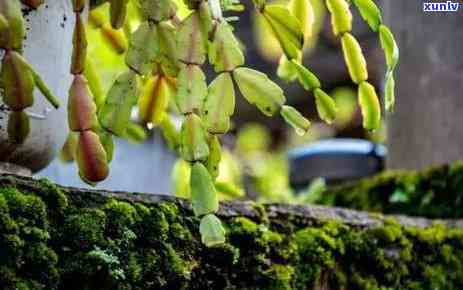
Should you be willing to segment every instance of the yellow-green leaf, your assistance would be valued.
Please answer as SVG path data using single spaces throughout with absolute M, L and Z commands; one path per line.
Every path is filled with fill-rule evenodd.
M 3 101 L 11 110 L 19 111 L 24 109 L 33 105 L 34 101 L 33 95 L 34 85 L 33 75 L 27 64 L 17 52 L 10 50 L 5 53 L 3 59 L 0 74 L 1 83 L 3 88 Z
M 358 84 L 368 79 L 368 74 L 366 61 L 363 54 L 360 46 L 356 39 L 349 33 L 345 33 L 341 38 L 343 52 L 345 61 L 351 77 L 352 81 Z
M 384 51 L 386 60 L 386 63 L 389 71 L 393 71 L 396 66 L 398 62 L 399 58 L 399 50 L 393 35 L 389 28 L 384 25 L 380 25 L 379 30 L 381 46 Z
M 330 124 L 336 119 L 337 109 L 335 101 L 326 93 L 322 90 L 318 88 L 314 90 L 314 92 L 316 103 L 317 110 L 320 118 L 329 124 Z
M 307 119 L 299 112 L 294 108 L 290 106 L 283 105 L 280 113 L 286 122 L 294 128 L 297 134 L 301 136 L 307 133 L 311 125 L 309 120 Z
M 131 115 L 132 108 L 137 102 L 138 92 L 137 79 L 135 73 L 130 70 L 119 75 L 110 89 L 104 104 L 101 108 L 98 115 L 101 126 L 112 133 L 118 136 L 122 136 L 125 131 Z
M 145 75 L 149 73 L 153 69 L 153 65 L 159 55 L 160 51 L 159 40 L 156 27 L 148 22 L 143 22 L 138 28 L 131 36 L 129 42 L 129 48 L 126 55 L 126 63 L 131 69 L 135 71 L 139 74 Z
M 162 22 L 157 25 L 159 39 L 160 53 L 158 60 L 161 66 L 164 73 L 170 76 L 175 76 L 178 72 L 179 66 L 178 68 L 177 46 L 175 31 L 174 27 L 166 22 Z
M 203 64 L 205 60 L 207 48 L 205 44 L 207 43 L 205 36 L 202 32 L 201 25 L 201 20 L 198 12 L 194 11 L 183 21 L 177 33 L 177 48 L 178 58 L 182 61 L 186 63 Z
M 179 143 L 179 133 L 176 128 L 175 125 L 169 115 L 166 114 L 163 119 L 160 125 L 164 139 L 168 146 L 170 150 L 177 150 Z
M 182 157 L 186 160 L 191 162 L 196 161 L 205 161 L 209 155 L 209 149 L 205 131 L 203 127 L 201 119 L 195 114 L 188 114 L 185 118 L 182 125 L 180 136 L 180 152 Z
M 111 24 L 113 28 L 117 29 L 121 28 L 124 24 L 127 14 L 127 7 L 129 0 L 109 0 L 110 4 L 110 16 Z
M 63 162 L 68 163 L 74 161 L 77 148 L 79 134 L 71 131 L 68 135 L 66 140 L 63 146 L 60 151 L 59 155 L 59 159 Z
M 144 126 L 134 122 L 129 122 L 127 126 L 127 128 L 124 135 L 124 138 L 128 140 L 129 142 L 137 144 L 142 143 L 148 138 L 148 135 Z
M 226 243 L 225 242 L 225 235 L 226 233 L 219 219 L 213 214 L 210 214 L 205 216 L 201 219 L 200 226 L 201 239 L 203 244 L 207 247 L 212 247 Z
M 17 0 L 10 1 L 6 0 L 2 0 L 0 3 L 0 14 L 7 20 L 8 24 L 9 36 L 8 34 L 9 39 L 8 46 L 15 50 L 20 51 L 22 50 L 22 46 L 25 36 L 25 32 L 24 21 L 22 12 L 21 7 L 21 3 Z
M 167 81 L 164 76 L 159 76 L 157 75 L 147 80 L 144 86 L 143 92 L 141 96 L 138 101 L 139 111 L 139 115 L 142 120 L 147 123 L 152 123 L 153 125 L 157 125 L 161 123 L 164 117 L 166 109 L 168 105 L 170 98 L 174 92 L 171 91 Z
M 354 5 L 356 6 L 360 13 L 363 19 L 366 21 L 373 31 L 377 32 L 382 21 L 381 13 L 379 9 L 373 0 L 353 0 Z
M 106 153 L 108 163 L 109 162 L 111 162 L 113 158 L 114 154 L 114 146 L 115 148 L 113 137 L 110 133 L 104 130 L 99 130 L 98 133 L 101 143 Z
M 232 79 L 230 73 L 226 72 L 221 74 L 210 84 L 207 97 L 204 105 L 203 114 L 203 118 L 205 126 L 210 133 L 217 134 L 222 134 L 228 132 L 230 125 L 230 117 L 233 115 L 235 107 L 235 94 Z
M 1 14 L 0 15 L 0 48 L 5 49 L 10 48 L 10 30 L 8 22 L 6 18 Z
M 348 2 L 345 0 L 326 0 L 327 7 L 331 14 L 331 22 L 333 31 L 335 35 L 340 35 L 343 33 L 352 31 L 352 15 L 350 11 Z
M 292 59 L 291 64 L 294 66 L 300 83 L 306 90 L 311 91 L 317 88 L 320 88 L 321 86 L 319 79 L 312 72 L 296 61 Z
M 84 71 L 87 55 L 87 47 L 88 45 L 85 28 L 82 18 L 80 14 L 76 14 L 76 21 L 73 34 L 73 48 L 71 62 L 71 73 L 75 75 L 76 74 L 80 74 Z
M 385 93 L 385 105 L 386 111 L 391 112 L 394 110 L 395 100 L 395 83 L 392 71 L 391 71 L 386 74 L 385 90 L 384 95 Z
M 306 39 L 312 35 L 312 28 L 315 20 L 313 8 L 310 0 L 290 0 L 288 7 L 292 15 L 293 15 L 299 20 L 304 38 Z
M 266 5 L 261 13 L 270 29 L 278 41 L 287 58 L 289 59 L 293 59 L 297 58 L 299 53 L 302 49 L 304 38 L 303 30 L 299 21 L 296 17 L 292 15 L 287 7 L 276 5 Z
M 244 64 L 244 56 L 241 50 L 240 45 L 233 33 L 231 27 L 228 23 L 224 21 L 219 24 L 216 31 L 214 40 L 209 47 L 209 62 L 214 65 L 215 72 L 231 71 L 237 67 Z
M 29 117 L 25 112 L 21 111 L 14 111 L 10 113 L 8 123 L 8 127 L 7 129 L 9 142 L 16 144 L 23 144 L 28 136 L 30 132 L 30 121 Z
M 189 65 L 181 64 L 179 74 L 177 80 L 177 87 L 176 102 L 179 109 L 182 114 L 194 112 L 200 112 L 203 106 L 203 103 L 207 95 L 207 88 L 206 79 L 204 74 L 199 66 L 195 65 Z
M 138 6 L 140 13 L 145 20 L 150 20 L 155 22 L 159 22 L 170 19 L 175 15 L 177 8 L 176 4 L 170 0 L 138 0 L 134 2 Z
M 203 164 L 199 162 L 195 162 L 191 170 L 190 186 L 191 188 L 191 198 L 193 210 L 196 216 L 201 216 L 217 212 L 219 204 L 217 195 L 212 178 L 207 169 Z
M 381 111 L 379 101 L 375 89 L 372 85 L 367 82 L 362 82 L 359 86 L 359 102 L 362 113 L 363 119 L 363 127 L 368 130 L 374 130 L 380 128 L 381 118 Z
M 218 177 L 219 173 L 219 165 L 221 158 L 221 146 L 220 141 L 217 135 L 214 135 L 210 134 L 208 138 L 208 142 L 209 148 L 210 153 L 206 162 L 206 166 L 210 174 L 214 180 Z
M 233 75 L 241 93 L 248 102 L 257 106 L 257 107 L 264 115 L 271 116 L 280 110 L 281 106 L 285 103 L 285 97 L 281 88 L 269 79 L 265 74 L 248 68 L 241 67 L 234 70 Z

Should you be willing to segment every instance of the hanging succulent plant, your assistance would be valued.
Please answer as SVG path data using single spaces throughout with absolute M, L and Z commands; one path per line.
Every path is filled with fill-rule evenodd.
M 8 125 L 8 131 L 9 141 L 14 144 L 20 144 L 24 143 L 30 132 L 30 120 L 28 115 L 24 110 L 32 106 L 34 102 L 34 89 L 37 87 L 47 99 L 55 108 L 59 108 L 59 103 L 57 99 L 47 87 L 39 75 L 25 59 L 21 55 L 23 44 L 23 40 L 25 36 L 24 21 L 19 0 L 0 0 L 0 48 L 5 51 L 1 62 L 0 81 L 0 89 L 3 90 L 2 100 L 11 112 L 9 116 Z M 44 1 L 24 1 L 24 3 L 35 9 Z
M 126 71 L 119 74 L 104 98 L 93 63 L 87 59 L 87 40 L 83 12 L 88 2 L 84 0 L 72 0 L 75 19 L 71 72 L 75 76 L 69 92 L 68 110 L 70 134 L 62 156 L 64 160 L 76 160 L 83 180 L 93 185 L 107 177 L 114 148 L 112 136 L 127 136 L 134 132 L 130 119 L 133 107 L 138 105 L 140 119 L 150 126 L 159 126 L 170 148 L 177 151 L 188 168 L 189 184 L 194 214 L 200 219 L 200 232 L 205 246 L 213 246 L 224 242 L 226 233 L 216 214 L 219 207 L 215 180 L 219 174 L 219 165 L 222 155 L 219 136 L 228 132 L 235 109 L 235 86 L 248 102 L 254 105 L 266 116 L 279 115 L 300 134 L 304 134 L 310 129 L 310 121 L 294 108 L 287 105 L 284 91 L 264 73 L 246 67 L 242 45 L 235 36 L 231 18 L 224 17 L 224 11 L 240 11 L 244 7 L 235 0 L 183 0 L 190 12 L 183 19 L 178 15 L 175 0 L 107 0 L 91 1 L 95 4 L 110 3 L 109 17 L 96 10 L 89 12 L 89 22 L 99 29 L 103 38 L 116 53 L 125 55 Z M 333 122 L 337 112 L 334 100 L 323 90 L 320 80 L 302 64 L 302 52 L 304 41 L 310 37 L 314 20 L 311 2 L 307 0 L 291 0 L 288 6 L 269 4 L 264 0 L 253 0 L 258 16 L 278 42 L 283 52 L 278 73 L 282 78 L 292 81 L 297 79 L 303 88 L 313 93 L 319 117 L 327 123 Z M 38 87 L 54 106 L 58 104 L 39 76 L 20 55 L 24 33 L 24 26 L 20 0 L 0 0 L 0 47 L 6 51 L 2 61 L 1 85 L 4 92 L 3 101 L 11 110 L 8 132 L 13 143 L 24 142 L 29 130 L 29 121 L 24 109 L 33 105 L 33 88 Z M 367 65 L 360 45 L 352 34 L 352 17 L 349 0 L 326 0 L 326 5 L 331 15 L 332 30 L 341 42 L 345 60 L 352 81 L 357 84 L 364 128 L 374 130 L 380 126 L 381 110 L 375 89 L 368 81 Z M 394 102 L 394 82 L 393 73 L 398 61 L 398 49 L 391 31 L 382 23 L 380 11 L 372 0 L 352 0 L 361 16 L 374 31 L 379 33 L 381 45 L 385 53 L 387 68 L 385 91 L 385 108 L 391 112 Z M 140 25 L 134 31 L 126 25 L 126 17 L 134 6 Z M 202 67 L 207 61 L 218 75 L 208 86 Z M 176 111 L 182 115 L 181 131 L 177 131 L 167 111 Z M 24 0 L 23 2 L 33 8 L 37 8 L 43 0 Z

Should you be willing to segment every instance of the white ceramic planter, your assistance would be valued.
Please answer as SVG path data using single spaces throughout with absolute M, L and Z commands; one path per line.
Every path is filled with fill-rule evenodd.
M 27 35 L 24 46 L 24 56 L 42 77 L 61 102 L 60 110 L 55 110 L 45 99 L 36 88 L 35 93 L 35 102 L 33 107 L 26 109 L 33 115 L 31 119 L 31 132 L 24 144 L 18 146 L 9 143 L 6 130 L 8 117 L 6 112 L 0 112 L 0 162 L 6 162 L 26 167 L 35 172 L 43 168 L 49 164 L 63 143 L 67 133 L 67 120 L 66 113 L 67 93 L 71 80 L 70 71 L 70 55 L 72 51 L 72 35 L 74 23 L 74 16 L 72 12 L 70 0 L 48 0 L 39 9 L 25 12 Z

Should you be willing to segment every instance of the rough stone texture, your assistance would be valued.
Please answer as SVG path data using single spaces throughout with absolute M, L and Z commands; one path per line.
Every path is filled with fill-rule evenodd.
M 170 197 L 136 193 L 98 191 L 61 187 L 47 181 L 12 175 L 0 175 L 0 289 L 11 289 L 425 289 L 463 289 L 463 230 L 458 228 L 463 224 L 457 220 L 442 220 L 438 225 L 425 218 L 391 217 L 344 209 L 315 206 L 295 206 L 276 204 L 263 206 L 248 202 L 228 202 L 222 204 L 219 214 L 227 230 L 227 244 L 214 248 L 206 248 L 199 242 L 198 219 L 194 217 L 187 201 Z

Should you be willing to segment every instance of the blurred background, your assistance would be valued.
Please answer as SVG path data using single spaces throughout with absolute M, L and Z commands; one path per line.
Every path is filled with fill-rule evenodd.
M 393 117 L 375 132 L 364 131 L 357 101 L 356 85 L 351 82 L 342 54 L 340 43 L 332 33 L 329 16 L 323 0 L 309 0 L 314 8 L 315 22 L 311 36 L 306 40 L 303 63 L 319 77 L 325 90 L 334 98 L 339 109 L 338 117 L 331 126 L 318 119 L 313 96 L 302 88 L 297 82 L 287 83 L 278 78 L 278 64 L 282 53 L 277 42 L 267 34 L 263 25 L 257 21 L 250 3 L 245 2 L 246 10 L 232 14 L 240 17 L 240 22 L 233 23 L 238 36 L 245 48 L 247 65 L 267 74 L 283 88 L 288 102 L 312 121 L 312 127 L 307 135 L 300 137 L 277 116 L 268 119 L 242 98 L 237 97 L 237 106 L 233 120 L 233 130 L 220 138 L 225 148 L 221 163 L 217 186 L 223 199 L 251 199 L 269 202 L 309 202 L 317 199 L 327 185 L 372 175 L 388 167 L 417 169 L 429 165 L 462 159 L 463 127 L 459 116 L 463 110 L 461 91 L 463 80 L 463 63 L 459 52 L 463 51 L 462 12 L 431 15 L 422 12 L 422 1 L 374 1 L 382 8 L 385 21 L 395 34 L 401 53 L 396 84 L 397 109 Z M 118 139 L 109 178 L 96 187 L 106 189 L 188 196 L 189 167 L 172 152 L 158 128 L 144 127 L 138 122 L 135 111 L 133 121 L 125 139 Z M 105 37 L 101 30 L 91 25 L 90 14 L 89 36 L 90 52 L 93 69 L 102 76 L 102 87 L 106 92 L 116 75 L 125 69 L 124 58 L 100 38 Z M 367 60 L 370 80 L 381 96 L 385 69 L 384 56 L 379 44 L 378 35 L 367 26 L 355 9 L 351 9 L 354 15 L 353 33 L 359 41 Z M 86 187 L 79 179 L 75 164 L 58 158 L 39 174 L 63 185 Z M 133 30 L 138 24 L 134 18 L 126 29 Z M 101 5 L 96 11 L 107 14 L 107 5 Z M 180 121 L 173 115 L 174 126 L 180 127 Z M 184 15 L 188 12 L 179 1 L 180 10 Z M 450 150 L 436 150 L 449 145 Z M 451 119 L 446 119 L 447 114 L 453 115 Z M 284 5 L 285 1 L 274 1 Z M 213 77 L 210 72 L 208 82 Z M 423 142 L 428 145 L 419 147 Z

